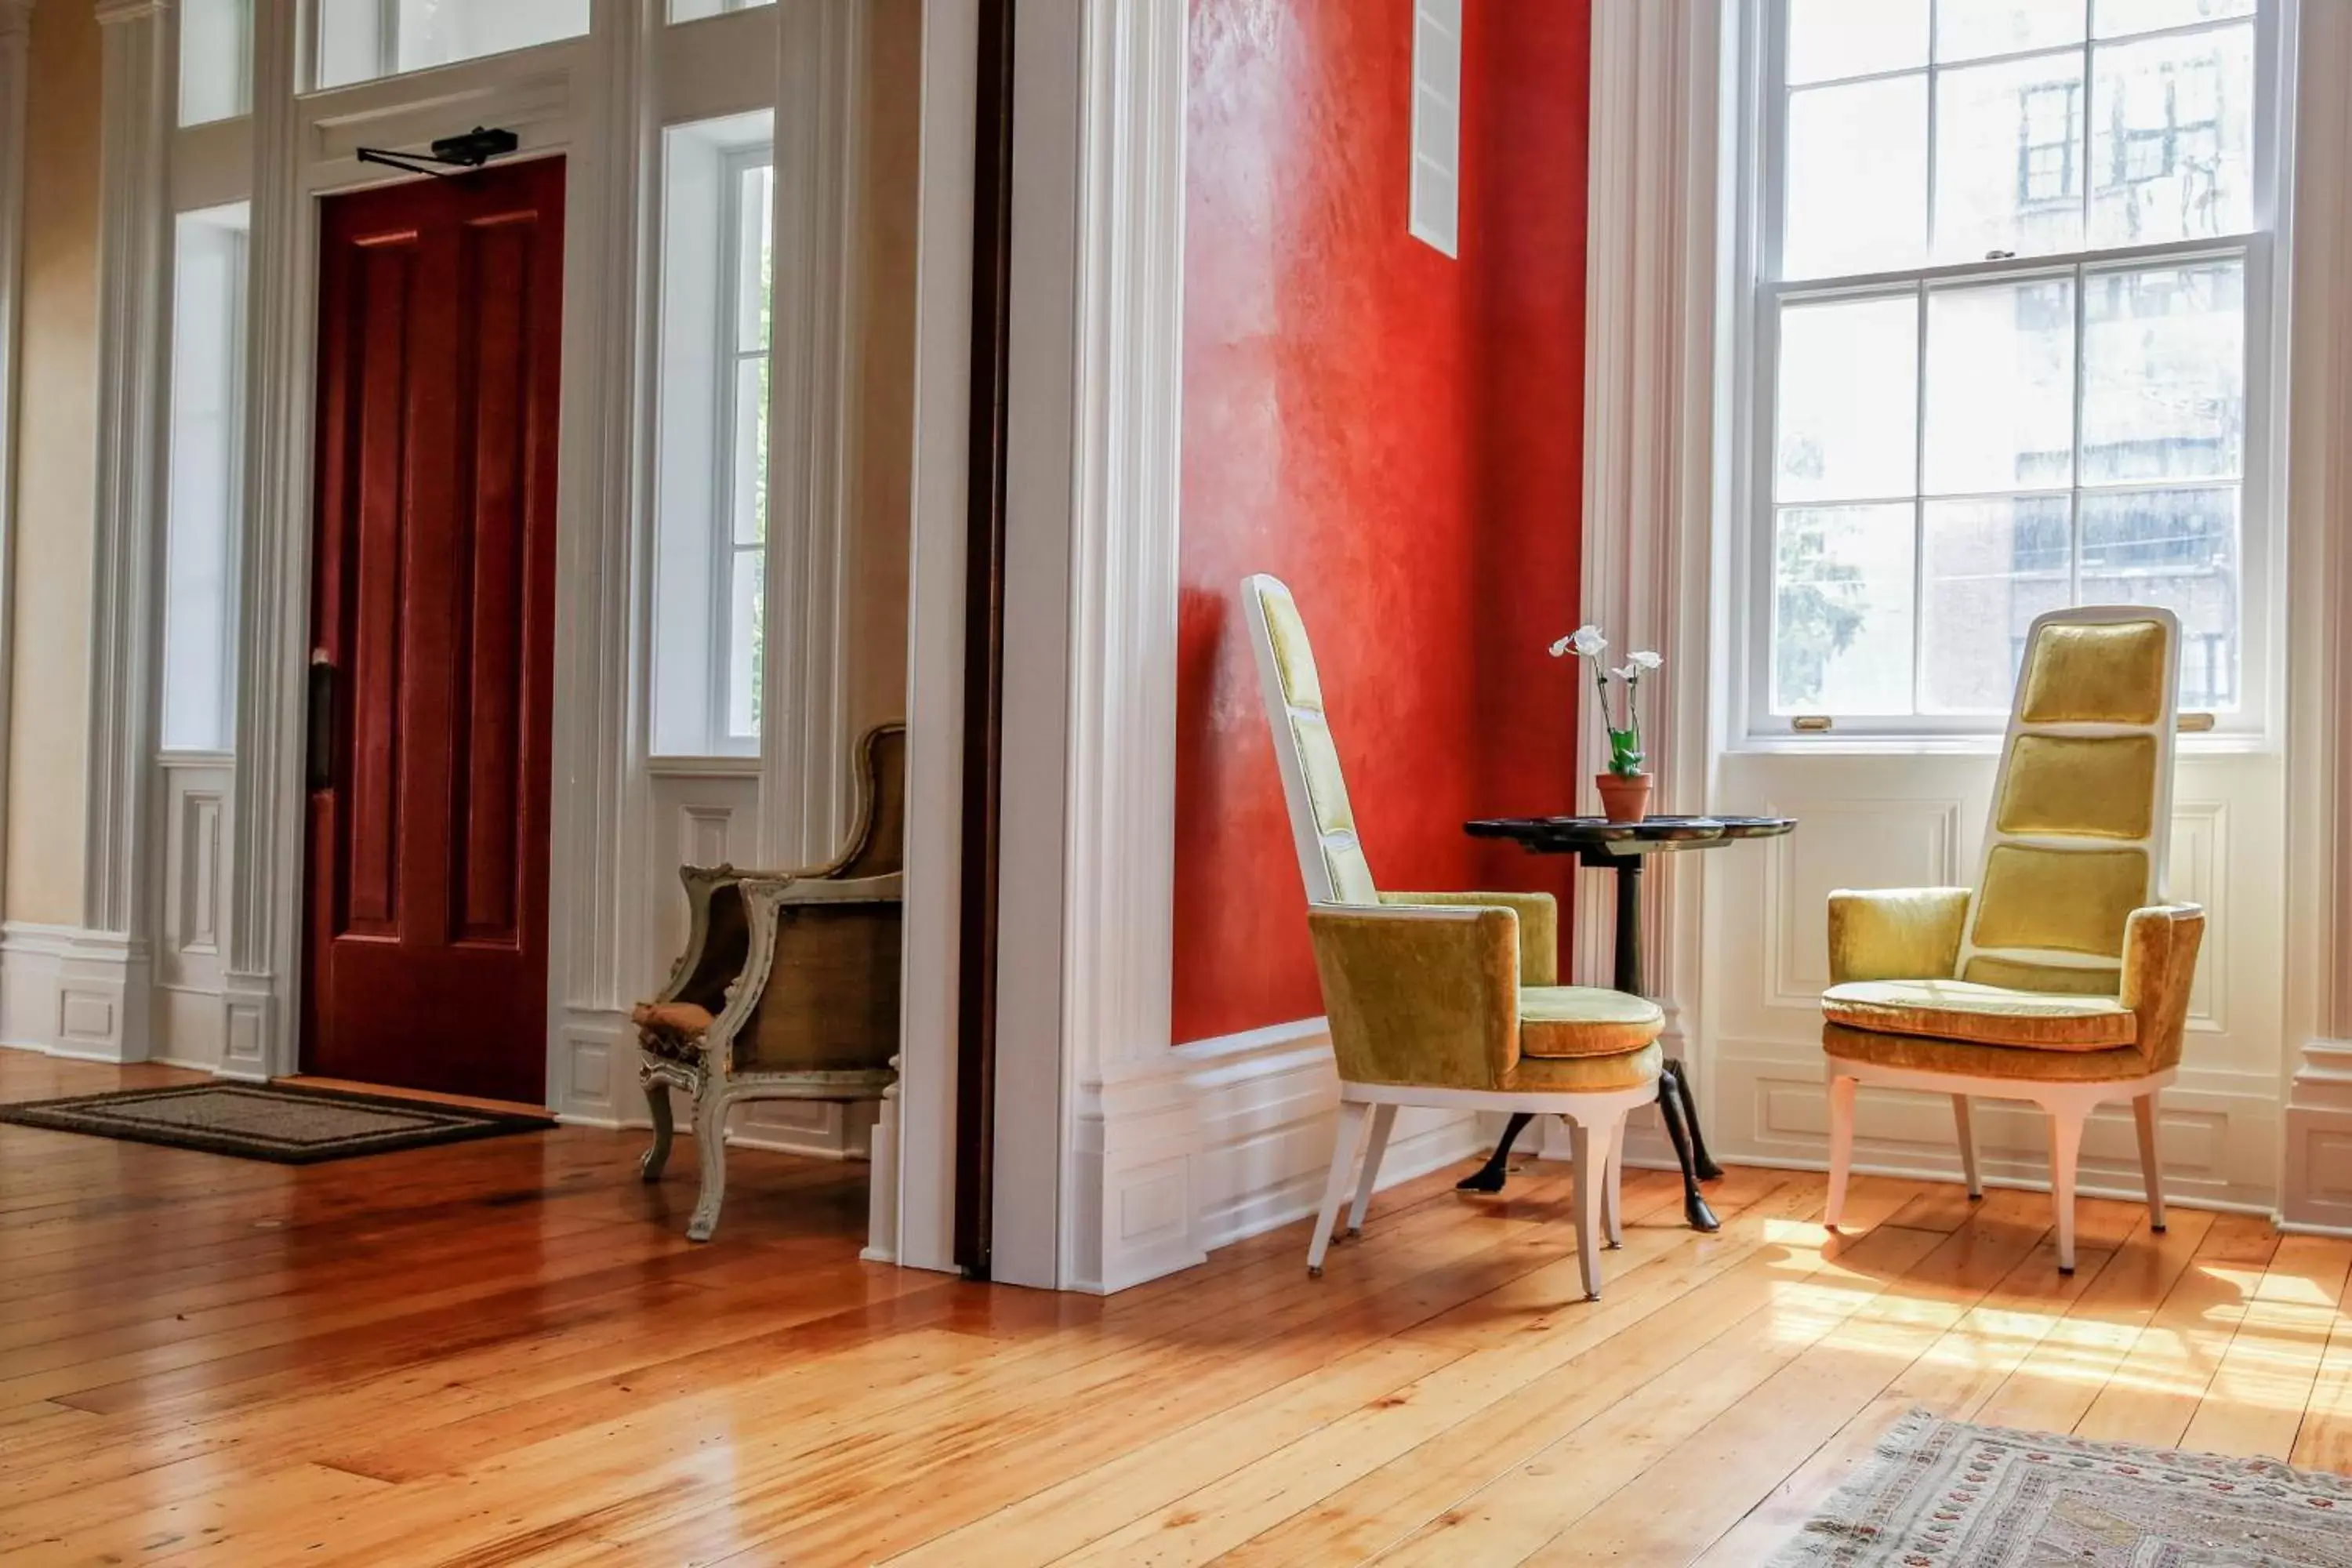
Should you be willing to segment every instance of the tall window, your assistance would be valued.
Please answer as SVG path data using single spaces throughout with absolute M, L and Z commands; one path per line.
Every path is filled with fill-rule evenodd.
M 770 118 L 762 115 L 676 128 L 667 137 L 657 470 L 653 751 L 664 756 L 719 756 L 756 752 L 760 735 L 767 506 L 770 308 L 773 182 Z
M 323 89 L 545 44 L 586 34 L 590 26 L 590 0 L 316 0 L 313 30 L 315 85 Z
M 1763 712 L 1832 714 L 1866 728 L 1969 727 L 2007 709 L 2026 628 L 2036 615 L 2072 604 L 2131 603 L 2170 606 L 2184 626 L 2183 708 L 2235 711 L 2246 700 L 2250 451 L 2258 452 L 2262 277 L 2271 211 L 2262 0 L 1785 0 L 1771 10 L 1759 331 L 1769 398 L 1758 423 L 1759 521 L 1769 569 L 1769 648 L 1758 682 Z
M 233 593 L 236 522 L 240 513 L 240 468 L 247 211 L 242 205 L 180 214 L 175 233 L 161 731 L 163 750 L 223 752 L 232 746 Z

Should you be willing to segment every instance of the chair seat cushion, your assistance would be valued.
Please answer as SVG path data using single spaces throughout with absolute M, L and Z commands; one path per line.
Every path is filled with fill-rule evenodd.
M 1663 1068 L 1663 1047 L 1654 1041 L 1635 1050 L 1605 1055 L 1554 1058 L 1522 1058 L 1499 1088 L 1524 1092 L 1601 1092 L 1655 1084 Z
M 643 1047 L 656 1056 L 691 1064 L 699 1062 L 705 1038 L 715 1017 L 709 1010 L 690 1002 L 640 1003 L 632 1009 L 632 1021 L 638 1028 Z
M 1823 1047 L 1829 1058 L 1886 1068 L 1953 1076 L 2047 1083 L 2105 1082 L 2140 1079 L 2154 1069 L 2137 1047 L 2053 1051 L 1859 1030 L 1831 1023 L 1824 1026 Z
M 1528 986 L 1520 989 L 1520 1050 L 1523 1058 L 1556 1059 L 1617 1055 L 1640 1049 L 1656 1039 L 1663 1030 L 1664 1014 L 1655 1002 L 1616 990 L 1578 986 Z
M 2021 991 L 1957 980 L 1888 980 L 1848 983 L 1831 987 L 1823 995 L 1823 1012 L 1829 1022 L 1856 1029 L 2045 1052 L 2088 1052 L 2134 1045 L 2137 1038 L 2137 1015 L 2115 997 Z

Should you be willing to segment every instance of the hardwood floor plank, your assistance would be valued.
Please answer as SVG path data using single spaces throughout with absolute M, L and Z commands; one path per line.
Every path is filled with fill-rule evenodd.
M 734 1163 L 727 1226 L 706 1247 L 682 1239 L 693 1177 L 635 1181 L 644 1135 L 581 1128 L 296 1170 L 0 1124 L 0 1558 L 9 1563 L 573 1568 L 641 1563 L 947 1565 L 1601 1563 L 1747 1568 L 1769 1557 L 1905 1409 L 2352 1465 L 2352 1243 L 2278 1237 L 2258 1218 L 2177 1211 L 2169 1236 L 2149 1235 L 2138 1205 L 2084 1202 L 2077 1276 L 2055 1274 L 2044 1194 L 1861 1178 L 1841 1234 L 1822 1229 L 1820 1175 L 1741 1168 L 1709 1188 L 1723 1231 L 1689 1232 L 1671 1173 L 1626 1173 L 1627 1233 L 1598 1305 L 1582 1300 L 1564 1167 L 1526 1161 L 1502 1196 L 1462 1195 L 1439 1171 L 1378 1195 L 1366 1234 L 1307 1278 L 1304 1221 L 1220 1249 L 1205 1265 L 1108 1299 L 1002 1289 L 859 1262 L 863 1169 L 746 1151 Z M 202 1079 L 0 1053 L 0 1100 Z

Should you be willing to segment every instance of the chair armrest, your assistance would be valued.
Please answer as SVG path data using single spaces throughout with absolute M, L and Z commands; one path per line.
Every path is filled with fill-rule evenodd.
M 1423 892 L 1382 893 L 1379 896 L 1383 906 L 1423 906 L 1441 908 L 1487 907 L 1509 909 L 1517 915 L 1519 948 L 1519 984 L 1531 987 L 1558 984 L 1559 921 L 1557 900 L 1552 894 L 1541 892 Z
M 1941 979 L 1954 976 L 1972 891 L 1965 887 L 1897 889 L 1832 890 L 1828 905 L 1828 945 L 1832 983 L 1890 979 Z
M 749 960 L 709 1032 L 706 1055 L 721 1060 L 724 1072 L 837 1072 L 884 1068 L 898 1049 L 903 918 L 898 874 L 822 884 L 788 877 L 746 879 L 739 885 L 750 920 Z
M 2137 1046 L 2151 1072 L 2177 1066 L 2179 1060 L 2195 968 L 2206 922 L 2203 909 L 2194 904 L 2178 903 L 2142 908 L 2127 917 L 2119 999 L 2137 1016 Z
M 1339 1076 L 1352 1082 L 1491 1089 L 1502 1084 L 1517 1062 L 1519 931 L 1515 910 L 1492 905 L 1455 908 L 1316 904 L 1307 916 Z

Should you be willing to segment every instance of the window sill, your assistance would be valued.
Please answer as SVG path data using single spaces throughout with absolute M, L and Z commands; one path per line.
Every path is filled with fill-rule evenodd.
M 1751 735 L 1737 739 L 1725 747 L 1724 755 L 1885 757 L 1932 756 L 1998 756 L 2006 739 L 2001 732 L 1958 734 L 1840 734 L 1834 732 L 1801 734 Z M 2260 731 L 2213 731 L 2179 735 L 2176 754 L 2180 758 L 2273 754 L 2281 749 L 2273 738 Z
M 680 756 L 656 756 L 648 759 L 647 770 L 655 778 L 736 778 L 757 779 L 761 769 L 761 760 L 755 752 L 738 755 Z

